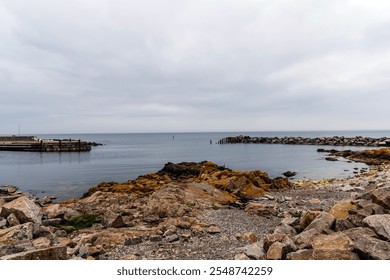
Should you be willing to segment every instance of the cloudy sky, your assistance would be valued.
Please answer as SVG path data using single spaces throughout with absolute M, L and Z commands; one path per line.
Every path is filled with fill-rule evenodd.
M 33 0 L 0 0 L 0 134 L 16 134 L 20 123 L 22 133 L 125 132 L 319 130 L 389 129 L 390 79 L 390 1 L 363 0 L 272 0 Z

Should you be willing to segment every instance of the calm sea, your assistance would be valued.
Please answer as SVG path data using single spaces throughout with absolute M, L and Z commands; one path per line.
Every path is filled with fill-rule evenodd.
M 245 144 L 223 145 L 214 144 L 221 138 L 229 136 L 245 135 L 254 136 L 299 136 L 308 137 L 331 136 L 359 136 L 382 137 L 390 136 L 390 131 L 296 132 L 238 132 L 216 133 L 145 133 L 123 134 L 92 134 L 36 135 L 41 138 L 70 138 L 98 142 L 105 145 L 92 148 L 91 152 L 69 153 L 0 152 L 0 185 L 8 184 L 18 186 L 22 191 L 39 196 L 51 195 L 55 196 L 60 200 L 81 196 L 89 187 L 104 181 L 124 182 L 144 174 L 160 170 L 166 162 L 199 161 L 208 160 L 233 169 L 248 170 L 259 169 L 266 172 L 272 177 L 280 176 L 287 170 L 298 172 L 296 179 L 308 178 L 315 179 L 352 176 L 355 167 L 362 168 L 364 164 L 352 163 L 342 160 L 335 162 L 324 161 L 325 154 L 317 153 L 318 146 Z

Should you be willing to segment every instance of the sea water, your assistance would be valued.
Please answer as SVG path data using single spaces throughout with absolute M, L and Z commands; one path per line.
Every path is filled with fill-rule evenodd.
M 355 169 L 365 167 L 362 163 L 350 163 L 344 159 L 334 162 L 325 161 L 326 154 L 316 152 L 318 148 L 330 149 L 335 147 L 303 145 L 232 144 L 219 145 L 215 143 L 224 137 L 241 135 L 271 137 L 295 136 L 308 137 L 343 136 L 350 137 L 354 136 L 385 137 L 390 136 L 390 131 L 298 132 L 237 132 L 215 133 L 132 133 L 110 134 L 92 134 L 36 135 L 40 138 L 66 138 L 79 139 L 105 144 L 92 148 L 91 152 L 53 153 L 25 152 L 14 152 L 0 151 L 0 185 L 7 184 L 17 186 L 21 191 L 39 196 L 51 195 L 63 200 L 80 196 L 87 191 L 89 187 L 96 185 L 101 182 L 125 182 L 147 173 L 156 172 L 161 169 L 166 162 L 201 161 L 208 160 L 232 169 L 249 170 L 259 169 L 268 173 L 271 178 L 280 176 L 287 170 L 297 172 L 295 179 L 311 178 L 317 179 L 352 176 Z M 336 147 L 336 149 L 364 149 L 361 147 Z

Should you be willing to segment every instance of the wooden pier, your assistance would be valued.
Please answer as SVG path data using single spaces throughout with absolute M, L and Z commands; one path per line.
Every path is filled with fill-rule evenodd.
M 0 151 L 17 151 L 40 152 L 82 152 L 91 150 L 91 143 L 84 141 L 72 139 L 39 139 L 34 136 L 0 136 Z

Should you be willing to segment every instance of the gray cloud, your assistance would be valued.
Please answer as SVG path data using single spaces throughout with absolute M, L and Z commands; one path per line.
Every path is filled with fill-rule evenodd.
M 0 7 L 0 116 L 2 120 L 0 133 L 14 133 L 20 122 L 28 133 L 53 132 L 121 132 L 144 131 L 298 130 L 345 129 L 387 129 L 386 105 L 390 101 L 387 93 L 390 83 L 387 78 L 390 71 L 389 30 L 389 3 L 385 1 L 252 1 L 189 1 L 138 1 L 78 0 L 60 1 L 38 0 L 34 1 L 1 0 Z

